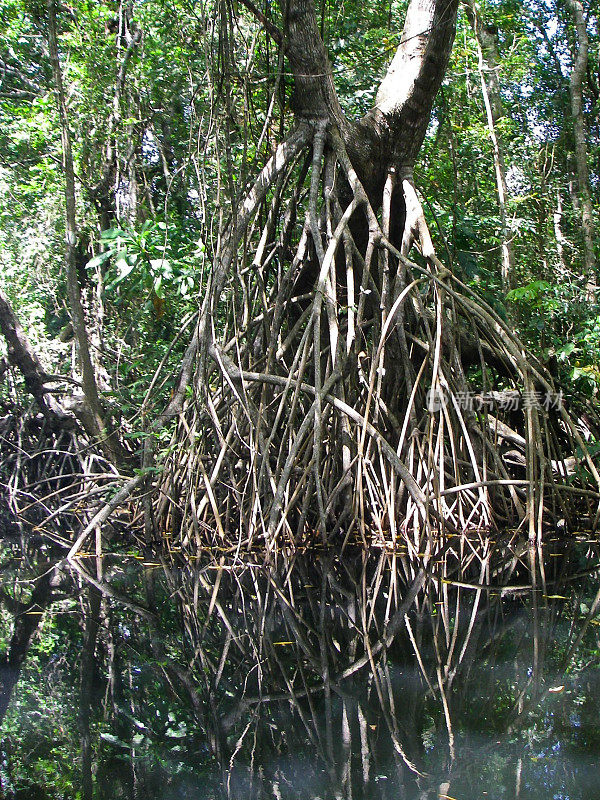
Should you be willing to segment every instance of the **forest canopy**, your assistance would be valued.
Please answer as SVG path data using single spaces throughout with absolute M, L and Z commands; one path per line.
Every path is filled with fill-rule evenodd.
M 600 479 L 596 466 L 600 341 L 597 288 L 597 197 L 599 189 L 599 7 L 579 0 L 417 0 L 383 3 L 235 2 L 12 2 L 0 2 L 0 328 L 4 336 L 0 398 L 3 405 L 2 518 L 27 520 L 73 551 L 123 506 L 146 541 L 168 537 L 187 547 L 205 542 L 243 546 L 379 540 L 389 544 L 409 535 L 417 548 L 433 532 L 523 525 L 532 537 L 566 519 L 595 525 Z

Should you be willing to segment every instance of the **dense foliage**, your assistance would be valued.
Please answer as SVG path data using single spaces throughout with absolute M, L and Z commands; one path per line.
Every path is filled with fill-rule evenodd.
M 59 8 L 59 36 L 77 178 L 78 265 L 96 358 L 105 374 L 103 390 L 115 398 L 126 419 L 135 416 L 154 372 L 188 313 L 194 311 L 219 233 L 250 174 L 265 161 L 282 131 L 290 124 L 290 78 L 277 70 L 279 53 L 248 10 L 224 3 L 202 7 L 184 2 L 80 3 Z M 546 359 L 554 354 L 563 373 L 593 395 L 599 379 L 597 307 L 586 295 L 569 83 L 577 43 L 568 2 L 480 3 L 480 16 L 497 41 L 497 75 L 503 116 L 496 122 L 507 185 L 506 213 L 515 266 L 509 294 L 503 290 L 500 273 L 502 231 L 491 142 L 481 90 L 477 42 L 467 15 L 461 12 L 451 66 L 438 99 L 417 176 L 439 253 L 505 315 L 510 311 L 532 346 Z M 43 3 L 14 1 L 2 3 L 0 117 L 2 282 L 51 372 L 70 359 L 71 348 L 59 338 L 69 319 L 62 262 L 64 222 L 60 136 L 47 43 L 47 13 Z M 323 3 L 320 18 L 343 105 L 351 112 L 367 110 L 398 38 L 406 3 L 364 5 L 352 2 L 342 8 Z M 594 2 L 585 10 L 590 40 L 588 68 L 584 87 L 591 192 L 598 188 L 598 17 Z M 179 342 L 167 357 L 175 370 L 184 343 Z M 279 8 L 267 3 L 265 13 L 277 21 Z

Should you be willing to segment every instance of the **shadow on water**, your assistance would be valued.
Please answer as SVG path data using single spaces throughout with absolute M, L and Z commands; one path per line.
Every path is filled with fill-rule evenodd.
M 91 558 L 67 564 L 38 547 L 34 553 L 9 544 L 0 551 L 0 657 L 1 700 L 0 794 L 7 798 L 322 798 L 382 798 L 480 800 L 484 798 L 600 798 L 600 643 L 598 623 L 600 547 L 594 542 L 548 543 L 532 574 L 533 555 L 515 538 L 508 537 L 477 562 L 469 580 L 451 565 L 469 559 L 449 545 L 438 560 L 421 559 L 420 569 L 405 553 L 295 555 L 268 567 L 211 560 L 179 561 L 177 556 Z

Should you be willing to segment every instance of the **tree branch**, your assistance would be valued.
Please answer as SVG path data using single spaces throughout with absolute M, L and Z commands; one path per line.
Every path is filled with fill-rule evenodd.
M 390 144 L 399 165 L 407 164 L 414 165 L 424 139 L 434 101 L 446 71 L 455 34 L 458 0 L 412 0 L 408 9 L 400 44 L 385 77 L 380 86 L 372 114 L 383 115 L 392 140 Z
M 266 17 L 255 5 L 251 0 L 239 0 L 256 18 L 263 26 L 265 30 L 274 40 L 277 44 L 281 45 L 283 42 L 283 35 L 279 28 Z
M 0 287 L 0 331 L 3 335 L 7 343 L 9 361 L 20 370 L 24 378 L 26 388 L 36 400 L 42 412 L 48 421 L 54 425 L 64 426 L 70 418 L 46 392 L 45 386 L 46 374 L 41 363 L 21 325 L 7 297 Z

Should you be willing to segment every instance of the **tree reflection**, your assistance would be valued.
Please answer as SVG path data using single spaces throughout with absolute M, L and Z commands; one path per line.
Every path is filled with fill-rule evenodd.
M 65 635 L 65 680 L 76 679 L 80 709 L 71 718 L 79 737 L 71 755 L 81 775 L 72 788 L 84 797 L 397 798 L 480 797 L 489 782 L 498 797 L 541 797 L 558 788 L 571 798 L 597 796 L 591 765 L 600 748 L 599 707 L 596 672 L 600 650 L 595 619 L 600 601 L 596 576 L 600 559 L 596 543 L 561 544 L 550 540 L 543 553 L 508 535 L 500 541 L 441 541 L 436 554 L 346 552 L 345 558 L 297 554 L 268 566 L 236 563 L 226 559 L 189 561 L 174 554 L 149 557 L 143 564 L 110 556 L 53 566 L 54 571 L 71 578 L 70 608 L 77 611 L 80 624 L 67 630 L 63 618 L 50 609 L 38 635 L 42 643 L 50 628 Z M 8 732 L 0 772 L 6 797 L 21 784 L 19 743 L 29 744 L 10 711 L 4 726 Z M 15 692 L 20 715 L 36 694 L 31 682 L 45 663 L 37 650 L 21 696 Z M 45 797 L 59 797 L 49 782 Z

